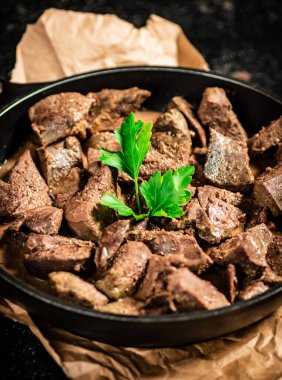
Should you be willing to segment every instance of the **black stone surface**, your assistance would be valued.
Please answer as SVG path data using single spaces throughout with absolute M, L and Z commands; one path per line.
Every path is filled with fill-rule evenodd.
M 162 0 L 121 0 L 117 1 L 105 0 L 55 0 L 51 1 L 43 0 L 34 1 L 30 0 L 11 0 L 0 2 L 0 76 L 8 77 L 15 60 L 15 49 L 28 23 L 34 23 L 46 8 L 52 7 L 82 11 L 89 11 L 99 13 L 114 13 L 139 27 L 143 26 L 151 13 L 157 14 L 181 25 L 185 33 L 206 58 L 212 70 L 230 76 L 237 71 L 246 71 L 252 75 L 250 84 L 281 96 L 282 80 L 282 73 L 281 69 L 282 57 L 281 40 L 282 32 L 281 23 L 282 9 L 280 0 L 176 0 L 172 1 Z M 66 378 L 60 369 L 49 356 L 39 342 L 29 331 L 26 327 L 0 316 L 0 380 L 6 380 L 11 379 L 15 380 L 34 379 L 58 380 Z

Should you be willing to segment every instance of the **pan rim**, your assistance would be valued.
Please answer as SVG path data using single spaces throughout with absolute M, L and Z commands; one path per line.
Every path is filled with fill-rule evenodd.
M 28 91 L 27 94 L 19 96 L 18 98 L 14 99 L 0 109 L 0 118 L 12 109 L 26 100 L 40 93 L 56 87 L 63 84 L 78 80 L 85 79 L 89 77 L 98 76 L 105 74 L 140 71 L 162 71 L 169 72 L 188 73 L 204 77 L 211 78 L 220 79 L 247 89 L 267 97 L 276 102 L 282 105 L 282 100 L 278 96 L 264 90 L 258 89 L 246 83 L 217 73 L 213 71 L 208 71 L 197 69 L 173 66 L 124 66 L 120 67 L 95 70 L 67 77 L 47 83 L 28 83 L 22 85 L 32 85 L 36 84 L 39 88 L 35 90 Z

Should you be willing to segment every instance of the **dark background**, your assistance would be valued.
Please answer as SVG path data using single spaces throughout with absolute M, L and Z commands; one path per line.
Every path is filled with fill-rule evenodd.
M 143 26 L 151 13 L 155 13 L 181 25 L 185 33 L 191 41 L 201 52 L 209 64 L 211 69 L 225 75 L 231 76 L 236 72 L 247 71 L 251 76 L 250 83 L 255 86 L 281 96 L 282 75 L 281 68 L 282 59 L 281 38 L 282 33 L 281 22 L 282 9 L 280 0 L 176 0 L 172 1 L 162 0 L 118 0 L 86 0 L 82 1 L 68 0 L 39 1 L 25 0 L 18 1 L 11 0 L 0 3 L 0 76 L 8 78 L 15 61 L 15 49 L 28 23 L 34 23 L 46 8 L 52 7 L 82 11 L 90 11 L 98 13 L 114 13 L 139 27 Z M 27 328 L 0 316 L 0 380 L 35 379 L 61 380 L 66 378 L 62 372 L 47 354 L 37 339 L 31 334 Z

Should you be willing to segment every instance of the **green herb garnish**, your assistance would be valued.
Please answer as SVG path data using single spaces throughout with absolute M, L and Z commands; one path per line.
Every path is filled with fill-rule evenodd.
M 115 135 L 121 147 L 122 152 L 110 152 L 105 149 L 100 149 L 100 152 L 104 155 L 98 158 L 105 164 L 116 168 L 121 171 L 126 173 L 133 179 L 135 186 L 136 197 L 139 215 L 141 212 L 141 206 L 139 197 L 138 178 L 141 165 L 149 150 L 153 124 L 152 122 L 145 123 L 141 120 L 135 121 L 134 113 L 131 112 L 129 116 L 123 121 L 119 130 L 115 130 Z
M 178 168 L 175 172 L 169 170 L 161 176 L 161 172 L 157 172 L 147 181 L 143 181 L 140 187 L 140 191 L 145 200 L 148 210 L 146 213 L 142 213 L 139 195 L 138 177 L 141 165 L 147 154 L 150 148 L 150 141 L 152 133 L 152 122 L 146 123 L 140 120 L 136 121 L 132 112 L 123 122 L 120 129 L 115 131 L 115 135 L 121 147 L 121 152 L 111 152 L 105 149 L 99 149 L 103 155 L 98 158 L 105 164 L 109 166 L 114 167 L 123 172 L 128 174 L 134 181 L 138 213 L 137 215 L 133 210 L 112 194 L 104 194 L 101 198 L 101 204 L 114 209 L 122 216 L 133 216 L 137 221 L 149 217 L 167 217 L 171 218 L 183 216 L 183 211 L 181 207 L 191 198 L 191 193 L 185 189 L 190 184 L 194 171 L 194 167 L 189 165 Z
M 178 168 L 173 174 L 173 170 L 169 170 L 161 176 L 161 172 L 156 172 L 147 182 L 145 181 L 141 184 L 140 189 L 141 193 L 145 199 L 149 212 L 148 217 L 167 217 L 174 218 L 181 217 L 183 214 L 182 206 L 189 200 L 191 199 L 191 193 L 185 189 L 190 183 L 192 179 L 192 175 L 194 174 L 194 167 L 189 165 Z

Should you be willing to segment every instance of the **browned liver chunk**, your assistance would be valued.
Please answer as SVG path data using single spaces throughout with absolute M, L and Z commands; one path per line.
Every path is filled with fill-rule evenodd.
M 168 169 L 176 170 L 179 166 L 183 166 L 178 161 L 171 157 L 167 155 L 161 153 L 157 150 L 151 146 L 151 147 L 148 153 L 141 166 L 139 176 L 144 179 L 146 179 L 152 176 L 156 171 L 160 171 L 163 175 Z M 189 164 L 189 162 L 187 163 L 183 163 L 183 165 L 185 165 Z M 126 177 L 121 177 L 126 180 L 128 178 Z
M 190 157 L 192 145 L 190 134 L 185 118 L 178 109 L 173 108 L 160 116 L 154 124 L 151 142 L 152 146 L 141 167 L 140 172 L 141 177 L 146 178 L 154 174 L 158 169 L 162 174 L 169 169 L 175 170 L 178 166 L 188 165 Z
M 216 289 L 212 284 L 199 278 L 188 269 L 186 268 L 181 268 L 169 275 L 167 279 L 168 283 L 167 288 L 168 299 L 169 299 L 171 309 L 175 311 L 191 311 L 204 309 L 209 310 L 227 306 L 229 305 L 229 303 L 223 294 Z
M 255 296 L 265 292 L 265 291 L 269 289 L 270 288 L 261 281 L 255 281 L 248 285 L 239 293 L 238 298 L 240 300 L 247 300 Z
M 232 303 L 234 303 L 237 293 L 238 280 L 236 274 L 236 269 L 234 265 L 232 264 L 228 264 L 226 270 L 225 274 L 226 286 L 226 291 L 228 300 Z
M 248 142 L 250 154 L 254 156 L 261 154 L 267 151 L 273 147 L 277 147 L 282 141 L 282 115 L 279 118 L 273 121 L 266 127 L 262 127 L 259 132 L 252 137 Z
M 247 138 L 247 134 L 242 126 L 232 108 L 232 105 L 226 95 L 224 89 L 216 87 L 211 87 L 205 89 L 201 103 L 198 112 L 201 122 L 206 126 L 215 130 L 228 137 L 241 142 L 246 142 Z
M 92 243 L 83 241 L 77 239 L 60 236 L 54 236 L 30 233 L 25 244 L 26 249 L 25 260 L 25 265 L 30 273 L 37 277 L 46 277 L 50 272 L 59 271 L 63 271 L 77 273 L 86 273 L 93 268 L 93 251 L 94 247 Z
M 88 122 L 87 120 L 91 106 L 95 100 L 74 92 L 68 92 L 49 96 L 38 102 L 29 109 L 29 116 L 32 123 L 32 128 L 36 135 L 41 145 L 45 146 L 71 135 L 80 135 L 85 138 L 86 134 L 86 130 L 88 127 Z
M 7 215 L 22 216 L 30 210 L 51 204 L 51 200 L 48 194 L 48 187 L 36 167 L 31 157 L 29 150 L 26 150 L 18 160 L 10 173 L 9 179 L 7 183 L 0 180 L 0 215 Z
M 99 158 L 101 155 L 100 151 L 97 149 L 92 148 L 90 147 L 87 152 L 87 169 L 90 174 L 94 174 L 96 171 L 100 161 Z
M 235 206 L 239 204 L 243 196 L 239 193 L 233 193 L 229 191 L 210 186 L 198 187 L 198 197 L 200 206 L 196 213 L 196 226 L 199 236 L 210 243 L 218 243 L 223 239 L 233 236 L 241 232 L 243 232 L 246 218 L 245 213 Z
M 91 115 L 90 120 L 92 132 L 103 131 L 112 131 L 119 128 L 124 118 L 128 116 L 130 112 L 139 109 L 142 103 L 151 95 L 151 91 L 144 90 L 137 87 L 132 87 L 124 90 L 110 89 L 103 89 L 102 91 L 95 93 L 90 93 L 86 96 L 95 101 L 94 106 L 91 110 Z
M 167 276 L 176 270 L 176 268 L 172 266 L 166 256 L 152 255 L 150 258 L 147 268 L 145 276 L 135 296 L 137 299 L 145 300 L 149 298 L 164 292 L 166 288 Z
M 21 198 L 17 193 L 19 192 L 13 190 L 9 183 L 7 183 L 0 179 L 0 215 L 3 216 L 13 215 L 16 211 L 17 209 L 20 205 Z M 51 199 L 50 202 L 51 204 Z
M 266 257 L 267 262 L 272 271 L 274 271 L 277 275 L 282 276 L 282 237 L 280 236 L 275 236 L 272 242 L 269 246 L 268 251 Z
M 107 297 L 98 291 L 93 284 L 88 283 L 77 276 L 71 273 L 65 272 L 54 272 L 50 273 L 48 277 L 49 285 L 50 289 L 53 294 L 66 301 L 82 306 L 92 308 L 96 308 L 106 304 L 108 301 Z
M 253 278 L 258 274 L 262 272 L 263 269 L 267 267 L 266 257 L 267 249 L 273 238 L 272 234 L 268 228 L 263 224 L 250 228 L 250 229 L 222 243 L 217 247 L 211 250 L 210 255 L 214 262 L 221 264 L 226 264 L 231 263 L 241 268 L 248 277 Z
M 193 111 L 191 104 L 186 101 L 183 97 L 177 96 L 173 97 L 169 103 L 168 107 L 169 109 L 173 108 L 177 108 L 185 117 L 188 122 L 190 128 L 195 131 L 200 141 L 202 147 L 207 147 L 206 134 L 204 129 L 194 114 Z
M 117 299 L 132 295 L 135 291 L 138 282 L 144 274 L 147 262 L 151 255 L 150 251 L 146 245 L 140 242 L 133 242 L 131 241 L 126 243 L 121 247 L 117 256 L 111 268 L 106 271 L 104 276 L 96 282 L 97 288 L 107 295 L 110 298 Z
M 64 140 L 42 148 L 38 150 L 42 171 L 48 185 L 51 193 L 54 195 L 60 194 L 64 192 L 64 189 L 62 185 L 65 179 L 69 174 L 72 168 L 77 167 L 82 167 L 82 152 L 80 144 L 76 137 L 70 136 Z
M 269 267 L 268 267 L 266 268 L 265 268 L 260 279 L 261 280 L 266 284 L 272 286 L 279 284 L 282 284 L 282 275 L 280 275 Z
M 50 206 L 47 206 L 30 211 L 26 217 L 24 224 L 32 231 L 41 234 L 55 235 L 59 233 L 58 232 L 61 226 L 63 215 L 63 210 Z
M 282 211 L 282 163 L 273 168 L 267 170 L 261 175 L 256 179 L 254 187 L 254 197 L 258 205 L 269 208 L 271 212 L 274 216 L 278 216 Z
M 109 208 L 101 205 L 100 200 L 101 196 L 106 193 L 116 194 L 114 182 L 111 170 L 106 166 L 97 166 L 97 170 L 95 172 L 89 179 L 84 189 L 73 197 L 67 201 L 64 209 L 65 213 L 65 217 L 69 226 L 79 238 L 87 240 L 98 240 L 101 236 L 103 229 L 113 221 L 113 211 Z
M 98 310 L 104 312 L 117 314 L 132 315 L 140 315 L 144 314 L 144 303 L 140 301 L 134 299 L 130 297 L 126 297 L 128 298 L 119 299 L 118 301 L 108 303 L 108 304 L 101 306 L 97 308 Z
M 99 242 L 99 246 L 96 250 L 95 257 L 95 263 L 98 270 L 103 270 L 109 267 L 124 240 L 130 225 L 130 220 L 120 220 L 108 226 L 105 230 Z
M 247 223 L 247 228 L 250 228 L 256 226 L 256 225 L 264 223 L 269 229 L 274 230 L 276 229 L 275 224 L 270 220 L 269 216 L 270 212 L 269 209 L 263 207 L 257 206 L 252 206 L 250 218 L 248 224 Z
M 55 202 L 57 207 L 61 208 L 65 208 L 64 207 L 67 201 L 73 197 L 77 192 L 81 190 L 86 179 L 84 176 L 83 169 L 82 169 L 78 167 L 72 167 L 66 177 L 62 178 L 61 177 L 60 186 L 60 190 L 58 187 L 58 192 L 55 197 Z
M 131 234 L 131 238 L 136 238 L 143 241 L 147 245 L 148 245 L 152 252 L 159 255 L 164 255 L 173 266 L 180 267 L 184 266 L 189 268 L 192 272 L 200 273 L 212 264 L 212 261 L 209 256 L 205 254 L 193 236 L 179 234 L 171 231 L 136 231 Z
M 237 141 L 225 136 L 213 129 L 211 129 L 211 133 L 208 153 L 204 171 L 206 178 L 216 185 L 223 188 L 233 191 L 245 191 L 249 190 L 254 181 L 254 178 L 249 165 L 249 158 L 247 148 L 242 145 Z
M 278 164 L 282 164 L 282 142 L 281 145 L 280 143 L 276 152 L 275 156 L 277 163 Z
M 87 148 L 91 148 L 99 150 L 101 148 L 107 149 L 107 150 L 115 152 L 121 150 L 120 145 L 115 136 L 113 132 L 109 132 L 105 131 L 107 132 L 93 132 L 93 133 L 90 138 L 86 141 L 86 146 Z

